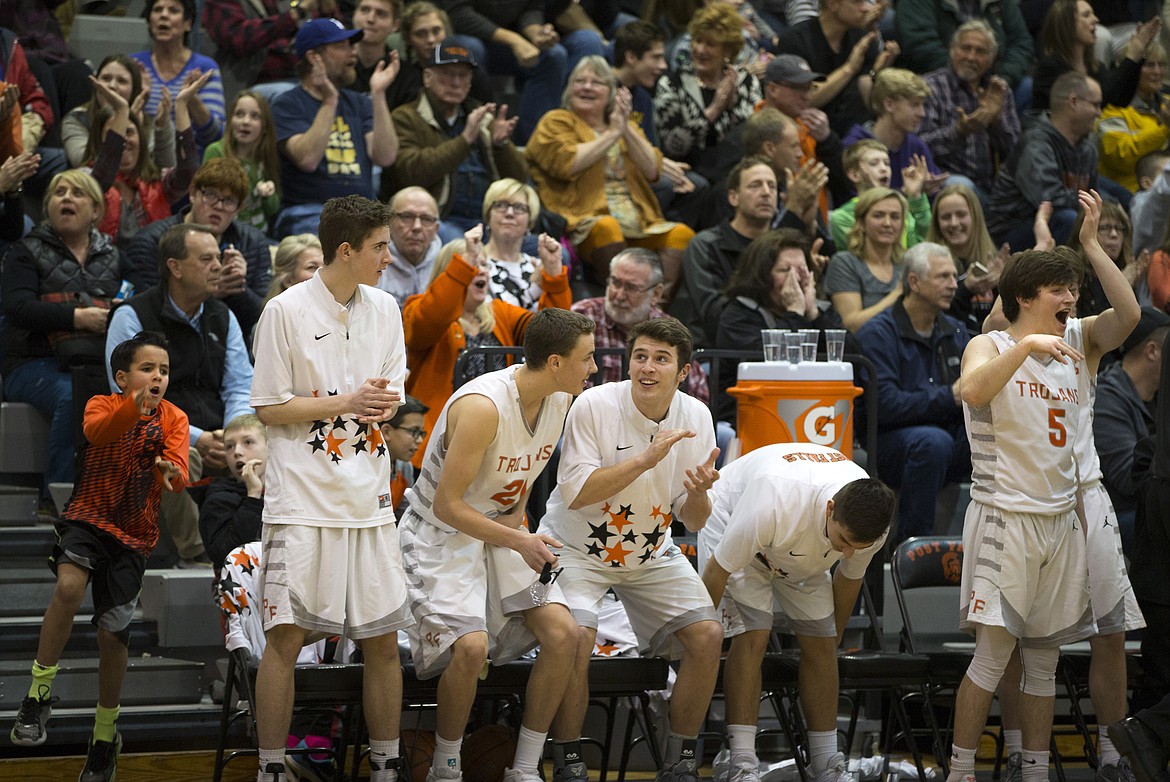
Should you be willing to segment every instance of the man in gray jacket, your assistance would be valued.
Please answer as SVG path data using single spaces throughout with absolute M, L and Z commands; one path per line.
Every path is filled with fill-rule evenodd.
M 1092 135 L 1095 122 L 1100 117 L 1102 96 L 1100 85 L 1094 79 L 1070 70 L 1057 79 L 1051 92 L 1049 113 L 1038 118 L 1024 133 L 1019 144 L 1001 168 L 990 201 L 988 228 L 996 243 L 1008 242 L 1014 252 L 1029 248 L 1036 244 L 1032 229 L 1035 214 L 1042 201 L 1052 202 L 1053 211 L 1049 224 L 1057 245 L 1066 243 L 1076 216 L 1079 190 L 1087 190 L 1096 186 L 1098 154 Z

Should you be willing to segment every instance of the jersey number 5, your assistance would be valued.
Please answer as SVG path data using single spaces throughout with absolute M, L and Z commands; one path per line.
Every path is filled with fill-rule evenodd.
M 1056 447 L 1060 448 L 1065 446 L 1067 442 L 1067 431 L 1063 419 L 1065 415 L 1066 411 L 1062 409 L 1049 408 L 1049 439 L 1051 444 Z
M 507 483 L 501 491 L 493 495 L 490 499 L 503 507 L 509 507 L 515 504 L 519 497 L 523 495 L 527 488 L 527 481 L 518 479 Z

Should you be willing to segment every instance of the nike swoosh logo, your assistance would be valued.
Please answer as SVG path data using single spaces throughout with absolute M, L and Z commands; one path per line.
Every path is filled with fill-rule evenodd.
M 630 445 L 626 445 L 628 446 L 618 446 L 617 445 L 616 450 L 620 451 L 628 449 L 634 446 Z
M 1037 761 L 1033 759 L 1024 759 L 1023 762 L 1032 765 L 1036 765 Z
M 314 339 L 318 341 L 329 335 L 332 332 L 327 332 L 327 333 L 320 335 L 315 335 Z
M 798 553 L 791 550 L 790 549 L 789 554 L 789 555 L 793 557 L 801 557 L 806 555 L 803 553 Z

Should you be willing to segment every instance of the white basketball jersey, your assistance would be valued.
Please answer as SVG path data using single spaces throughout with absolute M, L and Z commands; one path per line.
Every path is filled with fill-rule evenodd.
M 524 417 L 514 375 L 523 365 L 515 365 L 505 369 L 479 376 L 464 385 L 448 399 L 433 429 L 416 483 L 406 494 L 411 510 L 425 520 L 447 530 L 453 529 L 434 515 L 432 507 L 436 488 L 447 456 L 446 433 L 448 410 L 457 400 L 470 395 L 483 396 L 495 405 L 499 419 L 496 436 L 487 449 L 478 474 L 464 495 L 464 501 L 490 519 L 513 511 L 546 466 L 561 435 L 572 396 L 558 391 L 544 400 L 534 429 L 530 431 Z
M 1090 372 L 1086 362 L 1078 362 L 1077 367 L 1078 388 L 1081 400 L 1074 444 L 1074 457 L 1076 461 L 1078 481 L 1081 486 L 1089 486 L 1102 480 L 1102 472 L 1099 458 L 1095 446 L 1093 423 L 1095 399 L 1097 380 L 1096 375 Z M 1069 319 L 1064 340 L 1084 355 L 1086 352 L 1081 319 Z
M 1077 372 L 1086 371 L 1082 365 L 1073 362 L 1063 363 L 1034 353 L 1029 355 L 989 404 L 979 407 L 963 406 L 972 455 L 972 499 L 1005 510 L 1050 516 L 1074 509 L 1077 480 L 1074 452 L 1082 399 Z M 1006 332 L 996 331 L 988 334 L 1001 354 L 1015 343 Z

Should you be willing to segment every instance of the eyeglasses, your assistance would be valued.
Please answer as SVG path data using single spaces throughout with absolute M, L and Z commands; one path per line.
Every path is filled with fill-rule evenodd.
M 1098 232 L 1103 234 L 1114 233 L 1121 235 L 1123 235 L 1126 231 L 1125 227 L 1119 224 L 1107 223 L 1103 223 L 1098 225 Z
M 525 203 L 519 202 L 497 201 L 492 203 L 490 209 L 496 212 L 505 213 L 510 207 L 517 215 L 527 215 L 530 211 L 529 206 Z
M 391 217 L 411 227 L 416 221 L 421 223 L 424 227 L 429 227 L 437 225 L 440 221 L 439 218 L 429 215 L 416 214 L 407 212 L 392 212 Z
M 240 200 L 231 196 L 221 196 L 213 191 L 202 189 L 199 192 L 202 199 L 210 205 L 214 207 L 218 206 L 230 211 L 236 210 L 240 204 Z
M 398 429 L 398 430 L 409 434 L 415 440 L 421 440 L 425 439 L 427 435 L 427 431 L 424 429 L 416 427 L 404 427 L 394 426 L 393 428 Z
M 602 80 L 587 78 L 589 77 L 579 77 L 572 80 L 572 86 L 587 86 L 595 88 L 607 88 L 610 86 L 608 82 Z
M 630 294 L 641 294 L 649 291 L 656 287 L 660 283 L 656 283 L 643 288 L 633 283 L 626 282 L 610 276 L 606 279 L 607 286 L 618 292 L 623 291 Z
M 556 580 L 563 571 L 563 567 L 553 568 L 551 563 L 546 562 L 538 578 L 530 587 L 530 594 L 534 606 L 543 606 L 549 603 L 549 593 Z

